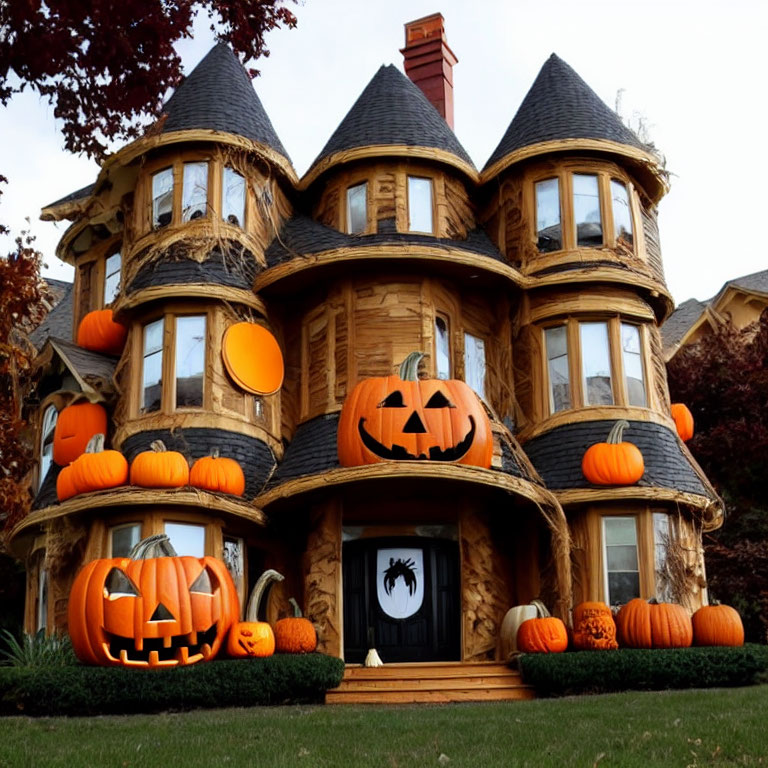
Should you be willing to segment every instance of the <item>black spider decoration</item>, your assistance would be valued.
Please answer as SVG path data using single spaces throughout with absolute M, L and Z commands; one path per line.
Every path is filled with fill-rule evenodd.
M 409 558 L 405 560 L 398 558 L 395 562 L 394 558 L 390 558 L 390 565 L 384 572 L 384 588 L 388 596 L 394 587 L 398 578 L 402 577 L 411 597 L 416 590 L 417 581 L 415 564 L 413 560 Z

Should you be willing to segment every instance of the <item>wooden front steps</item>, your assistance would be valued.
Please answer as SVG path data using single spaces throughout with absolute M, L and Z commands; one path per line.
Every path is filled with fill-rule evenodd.
M 440 703 L 466 701 L 498 701 L 528 699 L 535 698 L 533 689 L 523 683 L 520 674 L 502 663 L 490 662 L 431 662 L 417 663 L 387 664 L 377 668 L 366 668 L 361 665 L 347 665 L 343 680 L 338 688 L 328 691 L 325 698 L 326 704 Z

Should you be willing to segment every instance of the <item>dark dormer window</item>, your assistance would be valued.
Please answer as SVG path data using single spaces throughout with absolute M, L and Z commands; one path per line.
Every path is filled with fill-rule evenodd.
M 346 202 L 347 222 L 347 234 L 360 234 L 364 233 L 367 227 L 367 182 L 363 182 L 347 188 Z
M 246 200 L 245 181 L 244 177 L 232 168 L 226 166 L 223 168 L 222 189 L 222 219 L 235 226 L 243 227 L 245 220 L 245 208 Z
M 433 233 L 433 206 L 432 179 L 408 176 L 408 231 L 429 233 Z

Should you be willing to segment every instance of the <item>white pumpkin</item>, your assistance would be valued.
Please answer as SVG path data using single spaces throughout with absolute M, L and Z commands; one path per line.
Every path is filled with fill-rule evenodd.
M 537 618 L 548 615 L 548 611 L 541 601 L 533 600 L 530 604 L 515 606 L 509 609 L 503 619 L 500 631 L 500 659 L 507 662 L 513 654 L 517 654 L 517 634 L 519 626 L 528 619 Z

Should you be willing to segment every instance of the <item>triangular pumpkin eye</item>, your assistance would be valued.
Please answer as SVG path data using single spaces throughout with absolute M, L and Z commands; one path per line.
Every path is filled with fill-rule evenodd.
M 428 400 L 424 407 L 427 408 L 436 408 L 455 407 L 446 397 L 442 392 L 438 390 Z
M 402 408 L 406 407 L 404 402 L 402 393 L 398 390 L 396 390 L 391 393 L 380 403 L 378 407 L 397 408 Z
M 127 596 L 137 596 L 139 593 L 135 586 L 123 571 L 117 568 L 112 568 L 106 577 L 104 585 L 105 596 L 111 599 L 115 599 Z
M 212 581 L 208 570 L 204 568 L 200 574 L 195 580 L 190 587 L 190 592 L 195 593 L 211 595 L 213 594 L 213 590 Z

